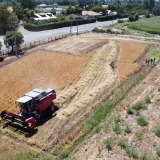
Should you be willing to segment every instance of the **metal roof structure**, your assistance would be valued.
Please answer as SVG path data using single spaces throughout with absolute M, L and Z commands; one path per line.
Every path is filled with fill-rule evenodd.
M 103 14 L 96 13 L 98 12 L 90 11 L 82 11 L 82 15 L 95 16 L 101 16 Z
M 25 103 L 31 100 L 32 100 L 32 98 L 27 96 L 24 96 L 22 97 L 15 101 L 22 103 Z

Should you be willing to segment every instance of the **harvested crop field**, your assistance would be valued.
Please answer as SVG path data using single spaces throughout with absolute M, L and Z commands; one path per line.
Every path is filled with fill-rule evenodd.
M 119 46 L 121 50 L 120 49 L 120 54 L 118 62 L 118 66 L 117 70 L 119 77 L 120 81 L 122 81 L 124 80 L 131 75 L 132 75 L 137 71 L 139 70 L 140 66 L 138 63 L 138 59 L 144 52 L 145 54 L 145 50 L 147 50 L 147 44 L 143 44 L 141 43 L 135 42 L 133 46 L 133 42 L 124 41 L 120 41 L 122 42 L 119 42 Z
M 3 77 L 0 84 L 0 93 L 1 97 L 0 102 L 1 110 L 6 109 L 15 112 L 19 111 L 13 107 L 16 99 L 34 88 L 40 88 L 45 89 L 49 87 L 56 89 L 57 93 L 57 99 L 53 101 L 59 109 L 56 112 L 55 116 L 48 120 L 44 120 L 43 125 L 37 126 L 37 132 L 34 134 L 26 137 L 17 130 L 13 131 L 10 127 L 3 128 L 1 124 L 1 130 L 2 134 L 7 133 L 7 138 L 14 138 L 17 142 L 17 139 L 23 143 L 41 150 L 41 149 L 48 153 L 54 153 L 59 154 L 72 143 L 74 143 L 79 137 L 81 133 L 80 130 L 80 126 L 82 122 L 88 115 L 92 113 L 95 106 L 112 92 L 120 83 L 138 70 L 141 66 L 141 64 L 137 62 L 140 56 L 144 54 L 148 46 L 148 44 L 144 42 L 138 43 L 140 40 L 127 40 L 115 39 L 105 35 L 85 34 L 83 35 L 70 37 L 62 40 L 40 46 L 28 52 L 29 54 L 14 62 L 1 68 L 0 69 L 0 76 Z M 113 70 L 109 65 L 112 59 L 115 61 L 115 67 Z M 65 51 L 65 46 L 71 46 Z M 129 53 L 128 61 L 126 58 Z M 94 47 L 91 45 L 93 41 Z M 132 46 L 136 46 L 133 50 Z M 79 44 L 82 44 L 79 49 Z M 85 46 L 88 45 L 89 49 Z M 124 65 L 126 69 L 123 69 Z
M 90 53 L 86 55 L 80 57 L 71 55 L 46 52 L 40 50 L 32 54 L 31 54 L 11 64 L 0 69 L 0 75 L 3 79 L 0 84 L 0 91 L 1 89 L 0 95 L 1 97 L 0 102 L 0 106 L 1 106 L 0 110 L 8 109 L 13 112 L 18 111 L 13 107 L 14 105 L 14 101 L 20 97 L 25 93 L 26 93 L 34 88 L 38 88 L 47 89 L 48 87 L 53 88 L 57 89 L 55 90 L 60 90 L 67 86 L 68 86 L 75 81 L 79 79 L 81 70 L 86 64 L 89 59 L 93 53 Z
M 90 40 L 82 37 L 77 38 L 76 36 L 72 36 L 74 37 L 69 37 L 69 38 L 57 41 L 58 42 L 53 44 L 46 46 L 48 47 L 42 48 L 45 50 L 49 51 L 53 52 L 52 51 L 64 53 L 67 53 L 75 55 L 82 55 L 87 53 L 101 46 L 106 43 L 107 43 L 107 40 L 95 39 Z

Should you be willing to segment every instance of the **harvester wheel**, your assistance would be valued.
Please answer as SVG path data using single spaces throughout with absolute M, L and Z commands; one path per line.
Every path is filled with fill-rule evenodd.
M 51 112 L 54 112 L 55 108 L 53 104 L 52 104 L 50 108 L 51 108 Z

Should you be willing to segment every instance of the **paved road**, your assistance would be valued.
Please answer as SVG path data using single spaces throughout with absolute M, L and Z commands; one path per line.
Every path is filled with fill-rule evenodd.
M 24 44 L 28 44 L 28 43 L 45 39 L 61 35 L 70 33 L 70 27 L 58 28 L 60 29 L 47 30 L 38 32 L 34 32 L 28 31 L 23 28 L 23 26 L 20 26 L 19 28 L 19 32 L 21 32 L 24 37 Z M 111 21 L 99 22 L 89 24 L 81 25 L 78 28 L 79 31 L 82 31 L 91 30 L 96 27 L 98 27 L 109 26 L 109 25 L 117 23 L 117 20 L 115 20 Z M 149 40 L 151 39 L 160 40 L 160 36 L 152 37 L 133 36 L 128 36 L 131 37 L 133 37 L 143 39 L 145 38 L 147 41 L 147 39 Z M 72 29 L 72 33 L 76 33 L 77 31 L 77 26 L 73 26 Z M 0 41 L 3 43 L 3 40 L 4 36 L 0 36 Z M 3 44 L 2 49 L 2 50 L 6 50 L 6 48 L 4 44 Z M 127 35 L 122 35 L 120 36 L 128 37 Z M 127 20 L 127 18 L 124 18 L 124 20 Z
M 58 36 L 63 34 L 67 34 L 70 33 L 70 27 L 59 28 L 59 29 L 48 30 L 37 32 L 31 32 L 26 30 L 21 26 L 19 29 L 19 30 L 22 34 L 24 37 L 24 44 L 45 39 L 52 37 Z M 117 23 L 117 20 L 115 20 L 111 21 L 99 22 L 88 24 L 78 26 L 78 30 L 81 31 L 91 30 L 96 27 L 108 26 L 114 23 Z M 77 31 L 77 26 L 73 26 L 72 29 L 72 33 L 76 33 Z M 3 40 L 4 36 L 0 36 L 0 41 L 3 42 Z M 7 49 L 6 48 L 3 43 L 2 50 L 3 50 Z

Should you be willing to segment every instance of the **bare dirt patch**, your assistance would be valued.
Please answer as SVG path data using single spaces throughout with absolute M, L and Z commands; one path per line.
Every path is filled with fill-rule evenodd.
M 78 39 L 77 36 L 72 36 L 74 37 L 68 37 L 70 38 L 60 40 L 55 43 L 53 43 L 44 48 L 41 48 L 48 51 L 51 51 L 71 54 L 76 55 L 80 55 L 85 54 L 101 46 L 106 43 L 107 43 L 107 40 L 103 40 L 99 39 L 100 40 L 90 39 L 91 40 L 80 37 Z

